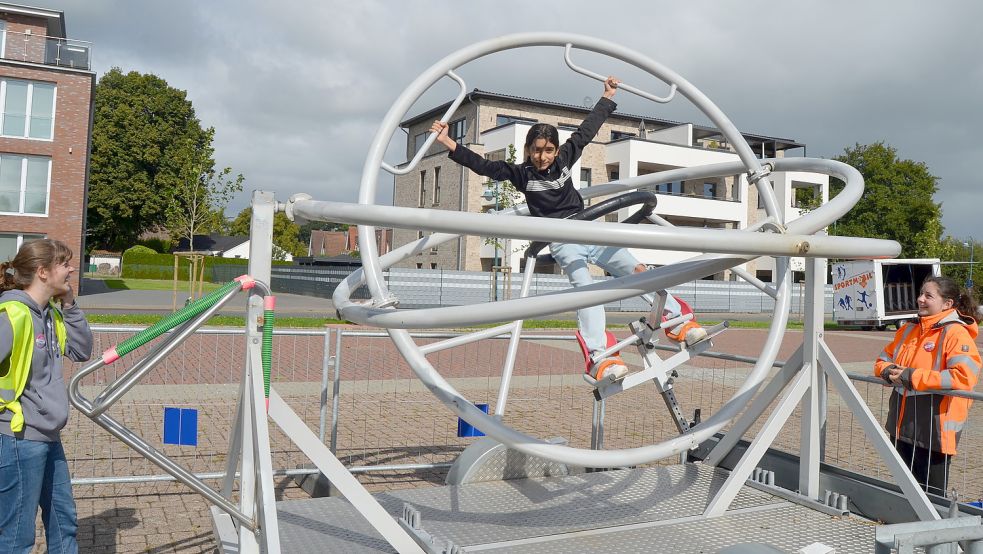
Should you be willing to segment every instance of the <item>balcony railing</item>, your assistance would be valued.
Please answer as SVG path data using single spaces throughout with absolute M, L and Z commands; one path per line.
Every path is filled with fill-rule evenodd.
M 741 201 L 739 198 L 704 194 L 699 192 L 684 192 L 670 187 L 671 188 L 652 188 L 648 189 L 657 194 L 700 199 L 720 201 L 736 203 Z M 738 192 L 735 188 L 731 194 L 735 194 Z
M 91 53 L 92 43 L 85 41 L 47 36 L 23 32 L 6 31 L 0 31 L 3 43 L 2 58 L 4 59 L 62 67 L 84 70 L 91 70 Z

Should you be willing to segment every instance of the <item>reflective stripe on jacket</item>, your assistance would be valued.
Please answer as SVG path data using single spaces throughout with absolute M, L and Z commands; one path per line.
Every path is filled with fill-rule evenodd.
M 896 332 L 894 339 L 883 351 L 874 364 L 874 374 L 883 379 L 892 365 L 904 368 L 901 377 L 901 386 L 895 386 L 889 402 L 889 413 L 885 427 L 891 436 L 927 449 L 951 455 L 956 454 L 956 447 L 972 403 L 970 399 L 936 394 L 932 391 L 962 390 L 969 391 L 976 386 L 981 368 L 981 358 L 975 340 L 979 332 L 976 322 L 971 318 L 960 316 L 954 308 L 906 324 Z
M 18 301 L 0 302 L 0 311 L 6 311 L 12 329 L 14 338 L 10 356 L 0 363 L 0 411 L 9 409 L 13 414 L 10 425 L 13 432 L 20 432 L 24 425 L 24 418 L 19 400 L 28 382 L 35 344 L 35 339 L 32 314 L 29 307 Z M 67 331 L 61 311 L 53 308 L 55 331 L 61 353 L 64 354 L 67 342 Z

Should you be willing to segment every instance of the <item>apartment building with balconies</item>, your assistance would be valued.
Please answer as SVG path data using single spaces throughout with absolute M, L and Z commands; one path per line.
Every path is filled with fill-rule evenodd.
M 618 111 L 611 115 L 571 171 L 580 189 L 615 180 L 672 169 L 740 160 L 717 128 L 624 113 Z M 449 121 L 449 136 L 489 159 L 507 159 L 510 144 L 514 146 L 517 161 L 521 161 L 525 136 L 531 125 L 541 122 L 558 126 L 561 142 L 567 139 L 590 110 L 591 106 L 575 106 L 476 90 L 470 93 Z M 655 213 L 674 225 L 739 230 L 765 217 L 755 189 L 747 187 L 747 176 L 742 173 L 715 179 L 662 183 L 654 188 L 659 200 Z M 394 178 L 394 204 L 398 206 L 481 212 L 495 209 L 496 184 L 449 161 L 446 149 L 435 143 L 412 172 Z M 399 264 L 404 267 L 488 271 L 497 266 L 520 271 L 525 241 L 490 241 L 483 237 L 464 237 L 433 248 L 428 248 Z M 808 173 L 776 172 L 770 175 L 787 221 L 798 217 L 803 209 L 828 198 L 828 176 Z M 744 138 L 760 158 L 802 155 L 806 146 L 790 139 L 743 133 Z M 408 135 L 406 159 L 411 159 L 425 142 L 431 123 L 450 107 L 446 103 L 401 122 Z M 676 262 L 698 253 L 635 249 L 631 250 L 642 263 L 659 266 Z M 758 258 L 743 267 L 767 281 L 774 275 L 774 261 L 769 258 Z M 394 233 L 394 249 L 424 236 L 423 232 L 397 229 Z M 607 216 L 607 221 L 622 221 L 632 212 L 631 208 Z M 706 278 L 731 279 L 730 271 Z M 802 264 L 802 259 L 793 262 L 793 269 Z
M 0 2 L 0 260 L 10 259 L 24 241 L 44 237 L 61 240 L 71 247 L 76 255 L 72 262 L 78 267 L 83 259 L 87 179 L 95 76 L 90 67 L 90 43 L 67 39 L 64 12 Z

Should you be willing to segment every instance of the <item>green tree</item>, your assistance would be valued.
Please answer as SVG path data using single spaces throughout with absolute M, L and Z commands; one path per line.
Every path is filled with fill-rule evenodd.
M 174 88 L 157 76 L 133 71 L 125 74 L 118 68 L 113 68 L 100 79 L 95 88 L 87 221 L 91 242 L 100 248 L 118 248 L 132 245 L 143 231 L 167 227 L 169 211 L 176 191 L 186 181 L 190 160 L 196 159 L 195 149 L 200 148 L 199 166 L 202 173 L 213 172 L 214 162 L 211 156 L 212 129 L 203 129 L 185 92 Z
M 220 230 L 224 222 L 224 208 L 235 193 L 242 190 L 243 175 L 239 174 L 233 177 L 231 168 L 227 167 L 220 171 L 213 169 L 212 156 L 215 150 L 210 146 L 215 130 L 209 127 L 204 134 L 203 141 L 192 146 L 185 164 L 183 179 L 177 184 L 167 212 L 167 225 L 172 237 L 178 240 L 186 237 L 189 241 L 189 251 L 194 251 L 194 236 Z
M 486 211 L 497 209 L 502 210 L 515 207 L 523 197 L 521 193 L 517 190 L 512 182 L 508 180 L 495 182 L 497 181 L 489 180 L 482 183 L 490 193 L 492 198 L 496 203 L 492 206 L 488 207 Z M 507 242 L 497 237 L 486 237 L 484 243 L 490 245 L 494 245 L 496 250 L 507 250 Z M 505 161 L 513 165 L 517 158 L 517 152 L 514 144 L 510 143 L 507 147 Z M 508 259 L 508 253 L 503 252 L 502 255 Z M 495 261 L 501 263 L 500 259 Z
M 842 236 L 856 236 L 891 239 L 902 244 L 902 257 L 944 257 L 948 247 L 942 242 L 941 205 L 932 199 L 938 187 L 938 178 L 932 175 L 924 162 L 898 159 L 896 149 L 881 142 L 868 145 L 857 144 L 834 159 L 851 165 L 863 175 L 865 182 L 865 193 L 852 210 L 830 227 L 830 233 Z M 831 178 L 830 188 L 831 198 L 843 190 L 845 183 Z
M 306 256 L 308 252 L 308 244 L 301 242 L 299 238 L 300 226 L 293 222 L 282 212 L 277 212 L 274 217 L 273 228 L 273 244 L 284 252 L 278 252 L 275 247 L 273 258 L 277 260 L 285 259 L 284 253 L 288 253 L 294 256 Z M 228 229 L 231 236 L 248 236 L 250 231 L 251 215 L 251 207 L 246 207 L 230 223 Z
M 948 261 L 961 262 L 956 264 L 948 264 L 943 266 L 943 273 L 957 281 L 961 285 L 965 285 L 969 280 L 973 281 L 973 288 L 979 299 L 980 288 L 976 285 L 979 281 L 978 275 L 983 274 L 983 270 L 979 267 L 981 259 L 979 256 L 983 256 L 983 244 L 970 237 L 963 239 L 946 236 L 942 244 L 948 249 L 947 255 L 941 259 Z M 970 264 L 972 260 L 972 275 L 970 271 Z

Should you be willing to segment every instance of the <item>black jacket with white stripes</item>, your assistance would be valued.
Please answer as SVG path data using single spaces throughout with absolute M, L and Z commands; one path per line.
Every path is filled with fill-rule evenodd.
M 528 159 L 523 164 L 513 164 L 500 160 L 488 161 L 459 143 L 449 155 L 450 159 L 470 169 L 478 174 L 499 181 L 511 181 L 517 190 L 524 194 L 532 217 L 565 218 L 584 209 L 584 203 L 571 178 L 571 168 L 579 159 L 584 149 L 592 140 L 605 120 L 616 108 L 616 103 L 610 99 L 602 97 L 577 129 L 559 149 L 554 161 L 544 173 L 539 172 Z

